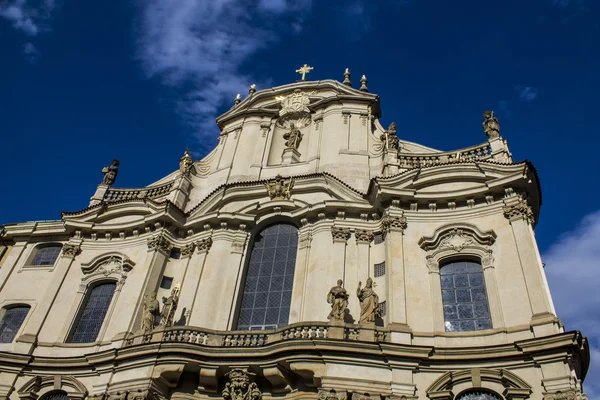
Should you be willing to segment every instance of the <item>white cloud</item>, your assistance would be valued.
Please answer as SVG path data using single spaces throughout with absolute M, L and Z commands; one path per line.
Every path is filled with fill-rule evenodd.
M 9 0 L 0 5 L 0 17 L 6 20 L 17 30 L 28 36 L 35 36 L 48 29 L 47 21 L 51 16 L 57 5 L 55 0 Z
M 148 76 L 160 78 L 163 83 L 185 93 L 178 106 L 185 120 L 198 130 L 197 139 L 212 137 L 217 129 L 214 120 L 221 105 L 232 103 L 236 93 L 245 94 L 249 85 L 254 82 L 261 86 L 253 77 L 241 70 L 241 66 L 259 51 L 277 42 L 281 33 L 297 33 L 301 28 L 304 14 L 312 7 L 311 0 L 256 0 L 251 4 L 246 0 L 220 0 L 208 1 L 186 0 L 149 0 L 140 4 L 142 14 L 138 41 L 139 57 Z
M 34 64 L 38 62 L 40 57 L 40 53 L 39 51 L 32 43 L 28 42 L 29 43 L 24 44 L 21 49 L 26 61 L 30 63 L 30 64 Z
M 551 289 L 558 316 L 564 321 L 566 330 L 580 330 L 588 339 L 590 343 L 592 362 L 584 386 L 590 400 L 600 399 L 600 311 L 600 252 L 599 240 L 600 236 L 600 210 L 585 217 L 575 229 L 565 234 L 554 243 L 544 255 L 545 269 Z
M 538 96 L 539 92 L 536 88 L 529 86 L 516 86 L 515 89 L 517 92 L 521 101 L 529 102 L 535 100 Z

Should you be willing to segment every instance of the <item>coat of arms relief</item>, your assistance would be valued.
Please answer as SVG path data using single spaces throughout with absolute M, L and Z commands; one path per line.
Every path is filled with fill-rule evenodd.
M 308 106 L 310 104 L 310 100 L 309 96 L 316 94 L 316 91 L 308 92 L 304 92 L 297 88 L 294 92 L 286 96 L 279 96 L 275 98 L 280 102 L 281 107 L 277 121 L 278 126 L 286 129 L 290 129 L 293 127 L 302 128 L 311 124 L 311 112 Z

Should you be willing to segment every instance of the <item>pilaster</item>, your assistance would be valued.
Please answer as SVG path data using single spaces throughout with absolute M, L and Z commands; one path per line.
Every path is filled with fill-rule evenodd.
M 407 316 L 406 303 L 405 269 L 404 260 L 404 231 L 407 226 L 406 218 L 403 215 L 403 211 L 396 207 L 390 207 L 383 219 L 381 224 L 385 234 L 386 262 L 386 272 L 388 275 L 388 296 L 387 306 L 388 322 L 398 324 L 408 324 Z
M 212 240 L 210 236 L 198 240 L 188 245 L 187 249 L 191 249 L 191 252 L 182 251 L 182 258 L 186 259 L 187 263 L 182 284 L 178 306 L 186 318 L 186 325 L 195 325 L 191 322 L 194 320 L 194 309 L 203 307 L 202 300 L 202 296 L 199 296 L 198 290 L 199 286 L 205 266 L 205 262 L 207 254 L 212 244 Z M 195 304 L 197 299 L 200 304 Z

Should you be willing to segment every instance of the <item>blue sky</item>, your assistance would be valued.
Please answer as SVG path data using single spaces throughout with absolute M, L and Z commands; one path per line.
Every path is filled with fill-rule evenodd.
M 600 215 L 598 180 L 595 175 L 600 132 L 594 119 L 600 107 L 600 3 L 596 0 L 520 0 L 488 1 L 400 0 L 295 1 L 277 0 L 156 0 L 122 1 L 0 0 L 0 122 L 3 194 L 0 198 L 0 223 L 33 220 L 58 219 L 60 211 L 83 209 L 102 178 L 101 168 L 115 158 L 122 160 L 117 187 L 135 187 L 149 184 L 174 170 L 184 149 L 189 146 L 199 157 L 215 144 L 218 131 L 213 119 L 230 106 L 236 93 L 245 93 L 252 82 L 261 88 L 293 82 L 297 77 L 293 70 L 306 63 L 315 67 L 308 79 L 342 79 L 344 68 L 350 68 L 355 86 L 365 73 L 370 91 L 381 95 L 384 126 L 395 120 L 400 137 L 446 151 L 484 142 L 481 113 L 488 108 L 495 110 L 515 160 L 529 159 L 536 165 L 542 182 L 543 206 L 536 232 L 559 313 L 569 329 L 581 328 L 593 344 L 594 357 L 600 353 L 600 286 L 598 278 Z M 593 366 L 585 387 L 591 399 L 600 394 L 600 367 Z M 590 293 L 580 300 L 582 286 Z

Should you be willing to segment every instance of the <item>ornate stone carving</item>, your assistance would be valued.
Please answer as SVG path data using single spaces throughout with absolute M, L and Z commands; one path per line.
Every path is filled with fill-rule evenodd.
M 293 178 L 286 180 L 284 179 L 278 174 L 275 179 L 271 180 L 266 183 L 267 192 L 271 200 L 279 200 L 290 199 L 291 194 L 291 190 L 294 186 L 294 182 Z
M 163 236 L 159 235 L 148 239 L 147 244 L 149 249 L 154 250 L 159 250 L 167 254 L 171 252 L 172 246 Z
M 543 400 L 587 400 L 587 396 L 579 390 L 568 390 L 564 392 L 560 391 L 544 394 Z
M 300 143 L 303 137 L 303 136 L 299 129 L 297 129 L 294 123 L 290 123 L 290 130 L 283 135 L 283 137 L 286 141 L 285 144 L 287 148 L 299 149 L 298 148 Z
M 241 369 L 234 369 L 231 371 L 224 375 L 228 379 L 222 392 L 222 396 L 224 400 L 262 400 L 262 394 L 255 382 L 250 381 L 251 374 Z
M 107 396 L 107 393 L 103 393 L 92 395 L 88 395 L 86 399 L 89 400 L 105 400 Z
M 406 217 L 402 216 L 392 216 L 386 215 L 382 220 L 382 226 L 386 232 L 397 231 L 403 232 L 407 226 L 407 222 Z
M 211 248 L 212 244 L 212 240 L 209 236 L 209 238 L 201 239 L 195 243 L 199 253 L 206 252 Z
M 160 325 L 168 327 L 173 325 L 173 320 L 178 303 L 179 298 L 180 286 L 178 283 L 173 288 L 169 297 L 162 297 L 163 308 L 160 314 L 161 318 Z
M 378 395 L 372 395 L 368 393 L 363 393 L 353 392 L 352 395 L 351 400 L 380 400 L 382 396 Z
M 450 230 L 445 236 L 440 243 L 439 248 L 449 248 L 455 251 L 459 252 L 463 250 L 466 246 L 471 245 L 475 243 L 472 236 L 468 235 L 461 229 L 455 229 Z
M 347 400 L 347 395 L 345 391 L 337 391 L 333 389 L 327 390 L 328 389 L 324 389 L 320 388 L 318 394 L 319 400 Z
M 62 248 L 62 252 L 63 256 L 68 257 L 75 257 L 80 251 L 80 246 L 76 244 L 75 244 L 65 243 Z
M 362 229 L 364 230 L 358 229 L 360 230 L 356 230 L 355 235 L 357 243 L 361 243 L 366 244 L 370 243 L 373 239 L 374 235 L 373 231 L 367 230 Z
M 185 150 L 184 154 L 180 160 L 180 172 L 182 176 L 189 176 L 191 169 L 193 165 L 193 160 L 190 153 L 189 148 Z
M 292 94 L 285 96 L 279 96 L 275 98 L 281 103 L 281 109 L 279 112 L 279 117 L 277 121 L 277 125 L 284 128 L 290 128 L 293 123 L 297 128 L 301 128 L 310 124 L 311 120 L 311 114 L 308 106 L 310 103 L 309 95 L 315 94 L 317 92 L 312 92 L 308 93 L 304 92 L 297 88 Z
M 133 391 L 128 393 L 127 398 L 127 400 L 149 400 L 150 398 L 150 394 L 149 390 L 136 390 L 138 391 Z
M 505 217 L 512 221 L 523 219 L 533 224 L 535 220 L 533 212 L 531 208 L 524 199 L 519 199 L 518 202 L 508 206 L 503 207 L 503 210 Z
M 500 128 L 498 120 L 494 115 L 494 111 L 485 111 L 483 115 L 484 119 L 482 124 L 484 132 L 488 138 L 488 139 L 492 139 L 496 138 L 500 136 Z
M 351 231 L 349 228 L 345 228 L 337 227 L 333 226 L 335 227 L 332 227 L 332 237 L 334 242 L 345 242 L 349 239 L 351 235 Z
M 146 332 L 151 330 L 154 328 L 154 324 L 156 317 L 160 314 L 159 307 L 159 303 L 156 297 L 157 294 L 155 290 L 151 295 L 145 295 L 142 312 L 142 330 Z
M 375 292 L 373 286 L 373 282 L 371 278 L 368 278 L 365 288 L 361 288 L 362 282 L 359 282 L 357 290 L 357 296 L 360 302 L 361 313 L 359 323 L 374 323 L 375 319 L 378 315 L 378 311 L 379 297 Z
M 387 130 L 381 135 L 380 139 L 385 142 L 385 148 L 389 150 L 399 150 L 399 139 L 396 133 L 396 123 L 392 122 L 389 126 Z
M 117 175 L 118 175 L 118 168 L 121 162 L 117 159 L 113 159 L 111 166 L 107 166 L 102 169 L 102 173 L 104 174 L 103 183 L 104 185 L 111 186 L 115 183 Z
M 181 257 L 190 257 L 193 253 L 195 249 L 196 245 L 194 243 L 190 243 L 182 248 L 181 251 Z
M 343 282 L 341 279 L 337 281 L 337 286 L 332 287 L 330 291 L 327 296 L 327 301 L 331 306 L 331 311 L 327 318 L 332 321 L 338 321 L 343 322 L 344 320 L 345 311 L 348 305 L 348 300 L 349 296 L 345 288 L 342 287 Z
M 124 392 L 117 392 L 109 394 L 108 398 L 110 399 L 108 400 L 126 400 L 128 392 L 126 391 L 122 391 Z

